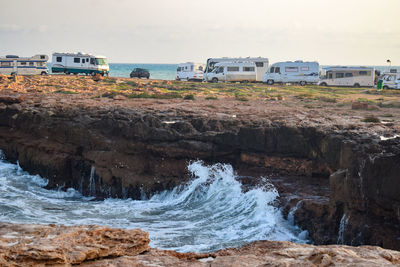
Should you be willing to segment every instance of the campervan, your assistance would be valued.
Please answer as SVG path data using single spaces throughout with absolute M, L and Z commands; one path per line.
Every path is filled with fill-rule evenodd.
M 185 63 L 182 63 L 178 65 L 177 72 L 176 80 L 198 81 L 202 81 L 205 67 L 205 64 L 189 62 Z
M 8 55 L 0 58 L 0 74 L 11 75 L 32 75 L 39 74 L 43 75 L 48 74 L 48 69 L 45 63 L 49 60 L 47 55 L 36 55 L 32 57 L 21 57 L 13 55 Z
M 98 73 L 102 75 L 108 75 L 109 71 L 109 66 L 106 57 L 102 56 L 97 56 L 89 54 L 81 53 L 53 53 L 52 60 L 52 72 L 54 73 L 77 74 L 81 73 L 85 74 L 89 74 L 93 75 Z
M 269 62 L 267 58 L 258 57 L 234 58 L 222 57 L 224 58 L 209 58 L 207 61 L 206 68 L 204 74 L 204 80 L 212 80 L 207 77 L 210 73 L 212 73 L 215 68 L 217 63 L 235 62 L 236 63 L 254 63 L 257 74 L 257 81 L 261 82 L 264 74 L 268 69 Z
M 319 66 L 318 62 L 310 62 L 296 61 L 292 62 L 288 61 L 286 62 L 280 62 L 272 64 L 268 71 L 264 74 L 263 78 L 263 82 L 271 85 L 275 83 L 298 83 L 301 85 L 305 85 L 308 83 L 317 84 L 319 80 Z
M 337 67 L 329 67 L 324 69 L 326 74 L 322 76 L 320 80 L 319 85 L 324 86 L 337 86 L 370 87 L 374 87 L 375 70 L 374 68 L 366 67 L 353 67 L 339 66 Z
M 215 64 L 214 70 L 206 76 L 206 81 L 213 82 L 225 81 L 226 82 L 253 82 L 257 81 L 257 73 L 255 63 L 251 62 L 224 62 Z
M 382 88 L 385 89 L 397 89 L 396 86 L 397 81 L 399 81 L 400 79 L 400 69 L 394 68 L 392 68 L 388 70 L 383 72 L 382 81 Z

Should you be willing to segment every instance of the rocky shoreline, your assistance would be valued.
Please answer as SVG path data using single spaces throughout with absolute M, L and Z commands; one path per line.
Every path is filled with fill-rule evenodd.
M 387 248 L 400 250 L 400 182 L 400 138 L 394 138 L 400 131 L 398 108 L 390 108 L 392 118 L 390 123 L 366 123 L 361 119 L 371 114 L 371 109 L 335 105 L 329 102 L 319 102 L 310 109 L 310 103 L 303 105 L 297 96 L 289 96 L 273 101 L 257 98 L 244 102 L 228 96 L 209 101 L 202 95 L 194 101 L 182 99 L 142 99 L 128 98 L 124 93 L 98 96 L 99 83 L 85 78 L 85 92 L 75 94 L 63 94 L 42 90 L 44 85 L 34 86 L 32 81 L 25 82 L 4 83 L 0 98 L 0 148 L 10 162 L 18 162 L 23 169 L 33 174 L 39 174 L 49 180 L 48 188 L 74 188 L 85 194 L 100 198 L 112 197 L 140 199 L 144 193 L 148 196 L 184 183 L 190 178 L 187 172 L 187 161 L 200 159 L 208 163 L 224 162 L 232 164 L 246 187 L 262 183 L 261 177 L 267 177 L 275 184 L 281 195 L 281 205 L 286 215 L 293 216 L 295 223 L 309 232 L 311 238 L 317 244 L 375 245 Z M 388 110 L 376 110 L 374 114 L 383 120 Z M 49 77 L 44 82 L 56 81 L 60 84 L 67 78 Z M 82 78 L 68 78 L 67 82 L 73 83 Z M 138 90 L 144 90 L 137 81 Z

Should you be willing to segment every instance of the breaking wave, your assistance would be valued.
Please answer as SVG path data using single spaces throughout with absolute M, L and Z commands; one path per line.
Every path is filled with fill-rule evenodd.
M 90 224 L 104 225 L 128 229 L 140 228 L 150 233 L 151 246 L 162 249 L 171 249 L 183 252 L 191 251 L 198 252 L 212 251 L 223 248 L 240 246 L 251 241 L 262 240 L 283 240 L 301 243 L 306 242 L 305 233 L 283 218 L 281 211 L 274 205 L 279 194 L 272 185 L 262 188 L 257 188 L 244 192 L 241 183 L 237 181 L 233 168 L 229 165 L 219 164 L 207 166 L 200 162 L 193 162 L 187 167 L 193 176 L 191 182 L 183 186 L 157 194 L 146 200 L 116 199 L 107 199 L 103 201 L 94 201 L 89 197 L 84 197 L 77 190 L 58 191 L 45 189 L 46 180 L 38 176 L 31 175 L 21 170 L 17 165 L 0 160 L 0 221 L 16 223 L 63 224 L 67 225 Z

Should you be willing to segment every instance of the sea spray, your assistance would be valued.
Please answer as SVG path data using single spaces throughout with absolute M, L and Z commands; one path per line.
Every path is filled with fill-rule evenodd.
M 236 247 L 255 240 L 287 240 L 297 242 L 307 242 L 300 230 L 284 220 L 281 212 L 274 204 L 279 194 L 272 186 L 268 188 L 255 188 L 245 192 L 241 190 L 242 185 L 237 181 L 232 166 L 223 164 L 207 166 L 200 162 L 194 162 L 187 166 L 193 177 L 187 185 L 157 194 L 150 198 L 136 201 L 129 199 L 107 199 L 103 201 L 95 201 L 89 197 L 83 197 L 77 190 L 57 191 L 42 188 L 47 184 L 47 180 L 31 175 L 19 169 L 17 165 L 1 161 L 0 166 L 0 221 L 18 223 L 55 223 L 68 225 L 87 224 L 95 224 L 128 229 L 140 228 L 149 232 L 152 247 L 182 251 L 195 251 L 199 252 L 212 251 L 227 247 Z

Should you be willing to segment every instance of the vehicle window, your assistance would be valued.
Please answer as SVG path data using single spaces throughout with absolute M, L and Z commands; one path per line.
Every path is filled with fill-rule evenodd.
M 89 58 L 86 58 L 86 62 L 89 62 Z
M 338 78 L 344 78 L 344 73 L 336 73 L 335 77 Z
M 80 58 L 74 58 L 74 63 L 80 63 Z
M 359 74 L 360 76 L 364 76 L 368 75 L 367 71 L 360 71 Z
M 254 72 L 255 71 L 255 67 L 245 67 L 244 66 L 243 71 L 248 72 Z
M 390 69 L 390 73 L 397 73 L 397 69 Z
M 275 67 L 271 67 L 270 71 L 268 72 L 273 73 L 274 73 L 274 71 Z
M 21 67 L 22 66 L 26 66 L 28 64 L 25 62 L 20 62 Z
M 298 72 L 298 67 L 285 67 L 285 72 Z
M 256 67 L 264 67 L 264 62 L 255 62 Z
M 46 56 L 42 55 L 41 54 L 40 59 L 45 59 L 45 57 Z
M 345 73 L 345 77 L 353 77 L 353 73 Z
M 275 67 L 275 73 L 280 73 L 280 67 Z
M 90 64 L 95 65 L 95 59 L 93 58 L 90 59 Z
M 217 71 L 215 72 L 218 73 L 223 73 L 224 71 L 224 67 L 218 67 Z
M 181 71 L 181 67 L 178 67 L 177 70 L 179 73 Z
M 56 57 L 56 62 L 62 62 L 62 57 Z
M 96 58 L 96 64 L 99 65 L 107 65 L 107 60 L 104 58 Z
M 1 62 L 1 66 L 11 66 L 11 62 Z
M 333 77 L 332 73 L 329 73 L 328 76 L 329 79 L 332 79 Z
M 34 62 L 29 62 L 29 66 L 34 66 Z
M 301 66 L 301 71 L 309 71 L 309 67 L 307 66 L 303 66 L 302 68 Z
M 82 63 L 85 63 L 85 59 L 83 57 L 82 59 Z
M 192 64 L 191 66 L 191 71 L 195 70 L 194 69 L 194 66 Z
M 230 72 L 238 72 L 239 71 L 239 67 L 238 66 L 236 67 L 237 66 L 233 66 L 231 67 L 227 67 L 227 71 Z

